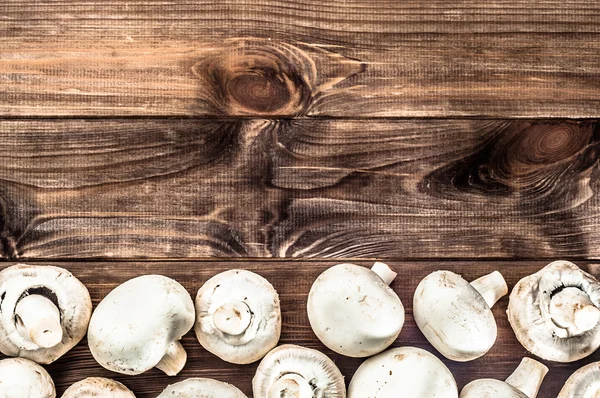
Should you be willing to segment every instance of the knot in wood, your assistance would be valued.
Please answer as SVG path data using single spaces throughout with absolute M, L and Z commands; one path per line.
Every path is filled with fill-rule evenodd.
M 202 79 L 211 92 L 206 95 L 212 105 L 219 113 L 231 116 L 297 116 L 305 112 L 312 98 L 312 92 L 309 82 L 314 74 L 312 63 L 307 55 L 298 48 L 287 45 L 262 45 L 244 43 L 229 51 L 212 56 L 199 62 L 193 67 L 194 73 Z
M 489 164 L 491 174 L 495 180 L 514 188 L 535 187 L 547 183 L 550 178 L 557 177 L 572 163 L 573 157 L 585 149 L 590 141 L 591 129 L 581 127 L 576 123 L 564 123 L 556 124 L 532 124 L 528 123 L 500 138 L 492 152 Z

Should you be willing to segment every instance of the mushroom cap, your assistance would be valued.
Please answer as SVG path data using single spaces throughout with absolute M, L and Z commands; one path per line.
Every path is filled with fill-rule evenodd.
M 365 357 L 379 353 L 391 345 L 398 338 L 404 323 L 404 307 L 399 297 L 376 273 L 367 268 L 352 264 L 339 264 L 324 271 L 314 282 L 308 296 L 307 309 L 310 325 L 321 342 L 333 351 L 349 357 Z
M 75 277 L 68 271 L 62 268 L 45 265 L 32 265 L 18 264 L 5 269 L 0 272 L 0 351 L 5 355 L 26 358 L 41 364 L 49 364 L 55 361 L 75 346 L 85 336 L 92 311 L 92 302 L 87 288 Z M 63 332 L 62 341 L 52 348 L 41 348 L 28 337 L 18 331 L 16 321 L 15 310 L 20 300 L 30 294 L 39 294 L 46 297 L 55 304 L 59 311 Z
M 600 307 L 600 283 L 591 275 L 585 272 L 571 262 L 565 261 L 554 261 L 536 273 L 522 279 L 516 284 L 511 293 L 507 312 L 509 321 L 517 338 L 526 349 L 537 356 L 548 360 L 560 362 L 572 362 L 583 358 L 594 352 L 600 345 L 600 324 L 580 335 L 569 335 L 567 330 L 559 326 L 552 320 L 549 309 L 552 296 L 557 290 L 569 287 L 576 287 L 582 290 L 596 307 Z
M 248 364 L 259 360 L 277 345 L 281 332 L 281 314 L 279 298 L 275 289 L 266 279 L 255 273 L 244 270 L 230 270 L 221 273 L 209 279 L 199 290 L 195 300 L 197 316 L 195 328 L 196 335 L 201 345 L 208 351 L 226 361 L 237 364 Z M 225 333 L 217 328 L 213 321 L 213 316 L 220 306 L 232 300 L 242 302 L 247 306 L 246 310 L 250 312 L 251 316 L 249 326 L 239 336 Z
M 12 358 L 0 360 L 0 397 L 5 398 L 56 398 L 55 386 L 50 376 L 44 368 L 32 361 L 22 358 Z
M 473 381 L 465 386 L 460 395 L 461 398 L 496 398 L 535 398 L 549 369 L 543 364 L 531 358 L 523 357 L 517 368 L 509 375 L 505 381 L 501 381 L 492 379 L 481 379 Z
M 195 318 L 194 303 L 185 288 L 173 279 L 160 275 L 147 275 L 131 279 L 113 289 L 99 304 L 92 315 L 88 332 L 88 341 L 91 352 L 98 363 L 106 369 L 123 374 L 134 375 L 142 373 L 156 366 L 166 353 L 172 343 L 178 340 L 192 328 Z
M 237 388 L 230 384 L 207 378 L 190 378 L 183 381 L 168 386 L 157 398 L 248 398 Z
M 471 382 L 464 387 L 460 394 L 460 398 L 529 398 L 526 394 L 522 392 L 503 381 L 492 379 L 480 379 Z
M 402 347 L 390 349 L 366 360 L 357 370 L 350 383 L 348 393 L 348 398 L 397 398 L 400 391 L 403 396 L 413 398 L 458 398 L 457 386 L 454 377 L 444 363 L 434 355 L 425 350 L 413 347 Z
M 299 376 L 310 383 L 315 397 L 326 398 L 346 398 L 346 390 L 343 377 L 340 371 L 332 360 L 324 354 L 316 350 L 294 345 L 283 345 L 274 349 L 266 355 L 260 363 L 252 382 L 254 398 L 265 398 L 270 397 L 269 392 L 271 386 L 284 376 L 289 375 Z
M 600 362 L 594 362 L 579 369 L 571 375 L 561 390 L 557 398 L 592 398 L 600 396 Z
M 90 398 L 94 397 L 101 398 L 135 398 L 135 395 L 124 385 L 114 380 L 100 377 L 91 377 L 82 380 L 70 386 L 61 397 L 64 398 Z
M 426 276 L 419 284 L 415 292 L 413 302 L 413 312 L 416 323 L 429 342 L 443 355 L 447 358 L 456 361 L 468 361 L 481 357 L 493 346 L 497 337 L 497 325 L 492 312 L 485 300 L 477 290 L 459 275 L 449 271 L 437 271 Z

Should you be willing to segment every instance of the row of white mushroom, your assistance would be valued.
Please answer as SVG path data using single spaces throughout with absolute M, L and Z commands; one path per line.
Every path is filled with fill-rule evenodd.
M 187 355 L 179 340 L 194 327 L 198 342 L 209 352 L 230 363 L 247 364 L 261 360 L 253 380 L 253 395 L 257 398 L 391 398 L 402 391 L 404 396 L 454 398 L 459 397 L 457 385 L 452 374 L 442 361 L 428 351 L 413 347 L 389 348 L 401 333 L 405 321 L 404 307 L 399 297 L 389 286 L 398 275 L 383 263 L 375 263 L 372 269 L 352 264 L 339 264 L 324 271 L 313 283 L 307 301 L 307 313 L 312 330 L 323 344 L 341 355 L 367 359 L 358 369 L 346 389 L 343 376 L 333 361 L 320 351 L 294 345 L 278 345 L 281 332 L 281 312 L 278 294 L 267 280 L 255 273 L 244 270 L 225 271 L 209 279 L 199 290 L 194 302 L 185 288 L 173 279 L 160 275 L 147 275 L 131 279 L 113 289 L 92 312 L 92 303 L 87 288 L 68 271 L 59 267 L 21 264 L 9 267 L 0 272 L 0 351 L 11 358 L 0 361 L 0 398 L 53 398 L 57 395 L 51 377 L 39 364 L 50 364 L 65 354 L 87 335 L 91 354 L 102 367 L 121 374 L 136 375 L 155 367 L 173 377 L 185 367 Z M 509 298 L 508 318 L 517 338 L 531 354 L 550 361 L 571 362 L 588 356 L 600 346 L 600 283 L 593 277 L 568 261 L 556 261 L 517 283 Z M 469 283 L 451 271 L 437 271 L 425 277 L 418 285 L 413 298 L 413 315 L 419 329 L 440 354 L 453 361 L 470 361 L 485 355 L 496 342 L 497 328 L 491 307 L 509 291 L 505 281 L 498 270 Z M 471 381 L 460 393 L 461 398 L 493 396 L 535 398 L 549 368 L 530 358 L 523 358 L 517 369 L 504 381 L 485 379 Z M 233 385 L 210 379 L 192 378 L 169 386 L 159 397 L 241 398 L 246 396 Z M 88 378 L 72 385 L 62 397 L 135 397 L 123 384 L 107 378 Z M 576 371 L 562 388 L 559 398 L 600 396 L 600 361 Z

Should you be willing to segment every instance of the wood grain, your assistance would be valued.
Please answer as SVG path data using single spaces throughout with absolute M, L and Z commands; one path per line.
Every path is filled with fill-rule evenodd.
M 147 274 L 163 274 L 176 279 L 185 286 L 193 297 L 203 282 L 215 274 L 228 269 L 243 268 L 257 272 L 268 279 L 278 291 L 281 299 L 283 324 L 281 344 L 291 343 L 321 350 L 334 359 L 348 382 L 361 362 L 360 359 L 346 358 L 330 351 L 319 342 L 309 326 L 305 310 L 307 294 L 314 279 L 326 268 L 336 263 L 331 261 L 276 261 L 201 262 L 83 262 L 51 263 L 69 269 L 88 287 L 95 306 L 115 286 L 132 277 Z M 93 360 L 85 340 L 64 357 L 48 368 L 57 385 L 59 395 L 71 384 L 85 377 L 98 376 L 113 377 L 130 387 L 139 398 L 155 398 L 168 384 L 190 377 L 209 377 L 232 383 L 251 397 L 251 381 L 257 364 L 245 366 L 229 364 L 203 350 L 191 331 L 182 342 L 188 353 L 188 364 L 178 377 L 169 378 L 156 369 L 138 376 L 125 376 L 112 373 L 102 368 Z M 406 308 L 406 322 L 398 340 L 393 346 L 415 346 L 435 352 L 418 329 L 412 317 L 412 296 L 419 281 L 430 272 L 441 269 L 450 270 L 461 274 L 469 281 L 497 269 L 501 270 L 511 289 L 520 278 L 541 269 L 546 263 L 517 261 L 501 262 L 403 262 L 393 261 L 388 263 L 400 273 L 391 286 L 398 294 Z M 505 379 L 515 368 L 522 357 L 528 354 L 515 338 L 506 316 L 508 297 L 503 297 L 493 309 L 499 329 L 497 342 L 490 352 L 480 359 L 462 364 L 443 359 L 455 376 L 460 388 L 472 380 L 479 378 L 492 378 Z M 585 364 L 600 360 L 600 356 L 596 353 L 586 359 L 571 364 L 545 363 L 551 368 L 540 392 L 539 397 L 554 397 L 572 372 Z M 585 270 L 597 276 L 600 272 L 600 263 L 579 263 Z M 0 268 L 10 265 L 5 262 Z M 369 267 L 367 262 L 360 263 Z
M 211 117 L 298 117 L 302 116 L 369 117 L 439 117 L 456 116 L 588 118 L 600 116 L 600 5 L 594 0 L 552 0 L 541 3 L 520 0 L 460 1 L 449 3 L 441 0 L 396 2 L 351 0 L 340 3 L 332 0 L 292 3 L 280 0 L 171 1 L 133 0 L 125 2 L 4 0 L 0 7 L 0 116 L 48 116 L 189 115 Z
M 0 121 L 0 146 L 3 150 L 0 168 L 0 237 L 4 258 L 200 258 L 212 257 L 465 258 L 600 258 L 600 207 L 598 161 L 600 126 L 596 121 L 538 120 L 282 120 L 110 119 L 74 120 Z

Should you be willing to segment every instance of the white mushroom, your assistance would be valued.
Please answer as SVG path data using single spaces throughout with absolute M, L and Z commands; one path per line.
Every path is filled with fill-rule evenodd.
M 514 372 L 503 382 L 499 380 L 491 379 L 481 379 L 473 381 L 466 385 L 461 392 L 460 398 L 535 398 L 544 379 L 548 371 L 546 366 L 530 358 L 523 358 L 520 364 Z
M 388 285 L 393 281 L 396 275 L 386 264 L 376 262 L 372 269 L 352 264 L 340 264 L 327 269 L 317 278 L 312 286 L 308 297 L 307 310 L 311 327 L 320 341 L 333 351 L 351 357 L 365 357 L 379 353 L 391 345 L 398 338 L 404 323 L 404 308 L 400 299 Z
M 0 351 L 7 356 L 18 356 L 44 364 L 52 363 L 76 345 L 85 335 L 92 311 L 92 302 L 88 291 L 84 285 L 67 270 L 52 266 L 18 264 L 7 268 L 0 272 Z
M 174 280 L 160 275 L 147 275 L 132 279 L 115 288 L 102 300 L 92 315 L 88 332 L 88 343 L 93 356 L 99 364 L 111 371 L 131 375 L 139 374 L 156 367 L 170 376 L 176 375 L 184 366 L 188 356 L 179 341 L 193 326 L 195 317 L 193 302 L 186 289 Z
M 196 335 L 201 345 L 208 351 L 226 361 L 237 364 L 247 364 L 259 360 L 278 344 L 281 332 L 281 312 L 278 294 L 270 283 L 258 274 L 244 270 L 230 270 L 212 277 L 199 289 L 196 299 L 197 318 L 195 328 Z
M 191 378 L 169 386 L 156 398 L 248 398 L 239 389 L 232 385 L 212 379 L 204 378 Z
M 460 276 L 450 271 L 437 271 L 424 278 L 419 284 L 414 294 L 413 307 L 414 317 L 418 327 L 432 345 L 443 355 L 449 359 L 462 362 L 473 360 L 482 356 L 492 347 L 496 340 L 497 334 L 497 326 L 491 308 L 500 298 L 508 293 L 508 288 L 504 279 L 500 273 L 496 271 L 469 283 Z
M 114 380 L 100 377 L 91 377 L 82 380 L 70 386 L 61 397 L 64 398 L 90 398 L 94 397 L 99 398 L 135 398 L 135 395 L 124 385 Z
M 253 379 L 253 390 L 254 398 L 346 398 L 346 391 L 343 376 L 333 361 L 324 354 L 315 350 L 294 345 L 282 345 L 269 352 L 260 363 Z
M 557 398 L 595 398 L 600 397 L 600 362 L 594 362 L 579 369 L 571 375 L 561 390 Z
M 403 347 L 390 349 L 368 359 L 358 368 L 349 385 L 348 398 L 396 398 L 400 396 L 414 398 L 458 398 L 457 386 L 453 376 L 447 367 L 435 356 L 427 351 L 412 347 Z
M 55 386 L 50 376 L 44 368 L 32 361 L 21 358 L 12 358 L 0 360 L 0 397 L 5 398 L 56 398 Z
M 508 309 L 508 318 L 517 338 L 528 351 L 544 359 L 561 362 L 572 362 L 588 356 L 600 346 L 600 283 L 591 275 L 583 271 L 574 264 L 567 261 L 554 261 L 536 273 L 520 280 L 511 292 Z

